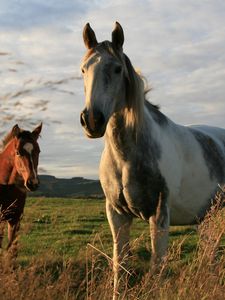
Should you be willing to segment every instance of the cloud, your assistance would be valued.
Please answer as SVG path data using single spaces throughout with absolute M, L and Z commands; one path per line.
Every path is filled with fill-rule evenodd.
M 225 79 L 225 2 L 219 0 L 202 2 L 178 0 L 167 1 L 163 0 L 122 0 L 68 1 L 52 0 L 48 1 L 24 0 L 3 0 L 0 4 L 0 85 L 0 117 L 1 132 L 6 132 L 18 121 L 22 127 L 31 128 L 42 119 L 44 123 L 41 143 L 41 168 L 54 175 L 62 177 L 84 176 L 93 178 L 98 176 L 98 165 L 103 145 L 103 140 L 87 140 L 79 123 L 79 115 L 84 106 L 83 82 L 80 78 L 79 66 L 85 51 L 82 39 L 82 32 L 84 24 L 90 21 L 99 41 L 111 38 L 111 32 L 115 21 L 119 21 L 124 28 L 125 36 L 124 50 L 131 60 L 134 66 L 140 68 L 154 90 L 149 95 L 152 102 L 160 104 L 163 112 L 180 124 L 203 123 L 225 127 L 224 111 Z
M 53 25 L 55 28 L 69 25 L 68 20 L 70 22 L 72 18 L 76 18 L 85 13 L 89 9 L 90 5 L 90 1 L 75 0 L 70 1 L 50 0 L 46 1 L 42 0 L 12 0 L 8 1 L 1 1 L 0 26 L 15 31 L 26 31 L 31 28 L 38 28 L 40 27 L 45 28 L 46 26 Z

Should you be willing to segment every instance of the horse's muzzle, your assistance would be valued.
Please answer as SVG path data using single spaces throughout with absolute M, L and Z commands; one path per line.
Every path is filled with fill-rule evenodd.
M 85 130 L 86 134 L 89 138 L 98 138 L 103 136 L 105 132 L 106 127 L 105 124 L 105 118 L 102 112 L 96 110 L 90 111 L 89 112 L 86 108 L 81 112 L 80 117 L 80 122 L 82 126 Z
M 33 180 L 29 180 L 25 183 L 25 187 L 30 191 L 34 191 L 38 189 L 40 182 L 39 180 L 31 181 Z

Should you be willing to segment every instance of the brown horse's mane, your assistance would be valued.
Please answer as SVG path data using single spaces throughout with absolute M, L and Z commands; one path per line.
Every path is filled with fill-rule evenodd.
M 15 136 L 11 130 L 3 139 L 2 142 L 2 147 L 4 150 L 5 147 Z
M 34 139 L 31 132 L 29 131 L 24 130 L 20 129 L 20 131 L 18 135 L 14 135 L 16 134 L 11 130 L 3 139 L 1 144 L 2 144 L 1 148 L 0 150 L 4 150 L 4 149 L 9 142 L 14 138 L 17 136 L 18 137 L 16 138 L 29 140 L 33 141 Z

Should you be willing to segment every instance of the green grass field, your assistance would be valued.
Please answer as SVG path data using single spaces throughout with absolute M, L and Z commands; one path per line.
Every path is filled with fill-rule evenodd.
M 30 260 L 34 257 L 42 256 L 47 253 L 53 253 L 57 256 L 61 256 L 65 258 L 77 259 L 79 256 L 83 256 L 86 249 L 87 243 L 89 243 L 95 238 L 96 234 L 100 232 L 104 238 L 110 240 L 110 234 L 108 230 L 107 222 L 104 211 L 104 201 L 100 200 L 93 200 L 49 198 L 40 198 L 32 199 L 28 199 L 23 220 L 20 233 L 20 244 L 21 248 L 20 253 L 20 260 L 25 262 Z
M 0 299 L 53 299 L 111 299 L 112 289 L 112 263 L 106 256 L 112 257 L 112 239 L 105 212 L 105 200 L 90 199 L 28 198 L 18 237 L 18 242 L 16 246 L 17 257 L 12 257 L 6 267 L 5 261 L 9 261 L 3 253 L 0 262 L 0 284 L 6 281 L 12 283 L 0 292 Z M 150 251 L 149 224 L 135 218 L 131 231 L 131 246 L 132 250 L 131 269 L 136 271 L 135 276 L 120 299 L 184 299 L 188 295 L 188 299 L 211 299 L 212 294 L 202 289 L 202 294 L 192 298 L 190 294 L 191 288 L 188 286 L 180 292 L 177 286 L 183 275 L 192 287 L 192 274 L 194 275 L 199 266 L 204 267 L 208 264 L 202 259 L 214 250 L 220 262 L 218 266 L 220 271 L 217 270 L 217 280 L 219 285 L 213 295 L 220 299 L 218 295 L 223 294 L 225 277 L 224 240 L 220 237 L 216 250 L 212 247 L 205 252 L 203 251 L 211 244 L 203 240 L 200 245 L 196 226 L 170 227 L 170 245 L 168 263 L 163 278 L 156 277 L 158 281 L 148 278 Z M 225 222 L 217 221 L 212 224 L 212 216 L 199 235 L 206 235 L 206 241 L 211 237 L 215 244 L 220 231 L 225 229 Z M 214 271 L 207 279 L 213 284 L 215 277 Z M 146 295 L 146 290 L 151 290 L 151 296 Z M 163 291 L 159 285 L 159 279 L 163 284 Z M 201 276 L 209 271 L 200 271 Z M 206 282 L 202 282 L 202 286 L 207 286 Z M 151 288 L 158 285 L 158 290 Z M 194 288 L 200 290 L 198 285 L 201 281 Z M 217 236 L 213 237 L 215 231 Z
M 111 257 L 112 249 L 112 240 L 110 231 L 105 212 L 105 200 L 86 199 L 35 198 L 35 199 L 29 198 L 26 207 L 19 234 L 19 240 L 20 248 L 18 260 L 23 263 L 29 262 L 34 258 L 41 257 L 47 253 L 53 253 L 57 256 L 61 256 L 67 259 L 70 258 L 75 260 L 84 258 L 85 253 L 88 244 L 92 244 Z M 175 240 L 185 238 L 182 248 L 182 258 L 189 257 L 195 249 L 197 238 L 195 226 L 184 226 L 180 227 L 171 227 L 170 244 Z M 146 259 L 150 254 L 150 248 L 149 227 L 148 223 L 135 218 L 131 232 L 131 238 L 134 244 L 136 239 L 141 239 L 142 241 L 136 250 L 141 259 Z

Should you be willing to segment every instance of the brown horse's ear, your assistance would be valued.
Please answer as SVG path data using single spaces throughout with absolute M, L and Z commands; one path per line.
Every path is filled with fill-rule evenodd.
M 11 131 L 13 136 L 15 137 L 19 137 L 18 136 L 21 131 L 21 130 L 18 125 L 19 124 L 17 124 L 13 126 L 12 131 Z
M 121 48 L 123 47 L 124 39 L 124 35 L 122 27 L 117 21 L 115 24 L 115 27 L 113 31 L 112 32 L 112 41 L 113 45 L 117 48 Z
M 84 28 L 83 31 L 83 37 L 84 43 L 87 49 L 90 49 L 96 47 L 98 43 L 94 32 L 89 23 L 87 23 Z
M 32 132 L 33 137 L 37 140 L 39 138 L 42 128 L 42 122 L 40 125 L 35 128 Z

